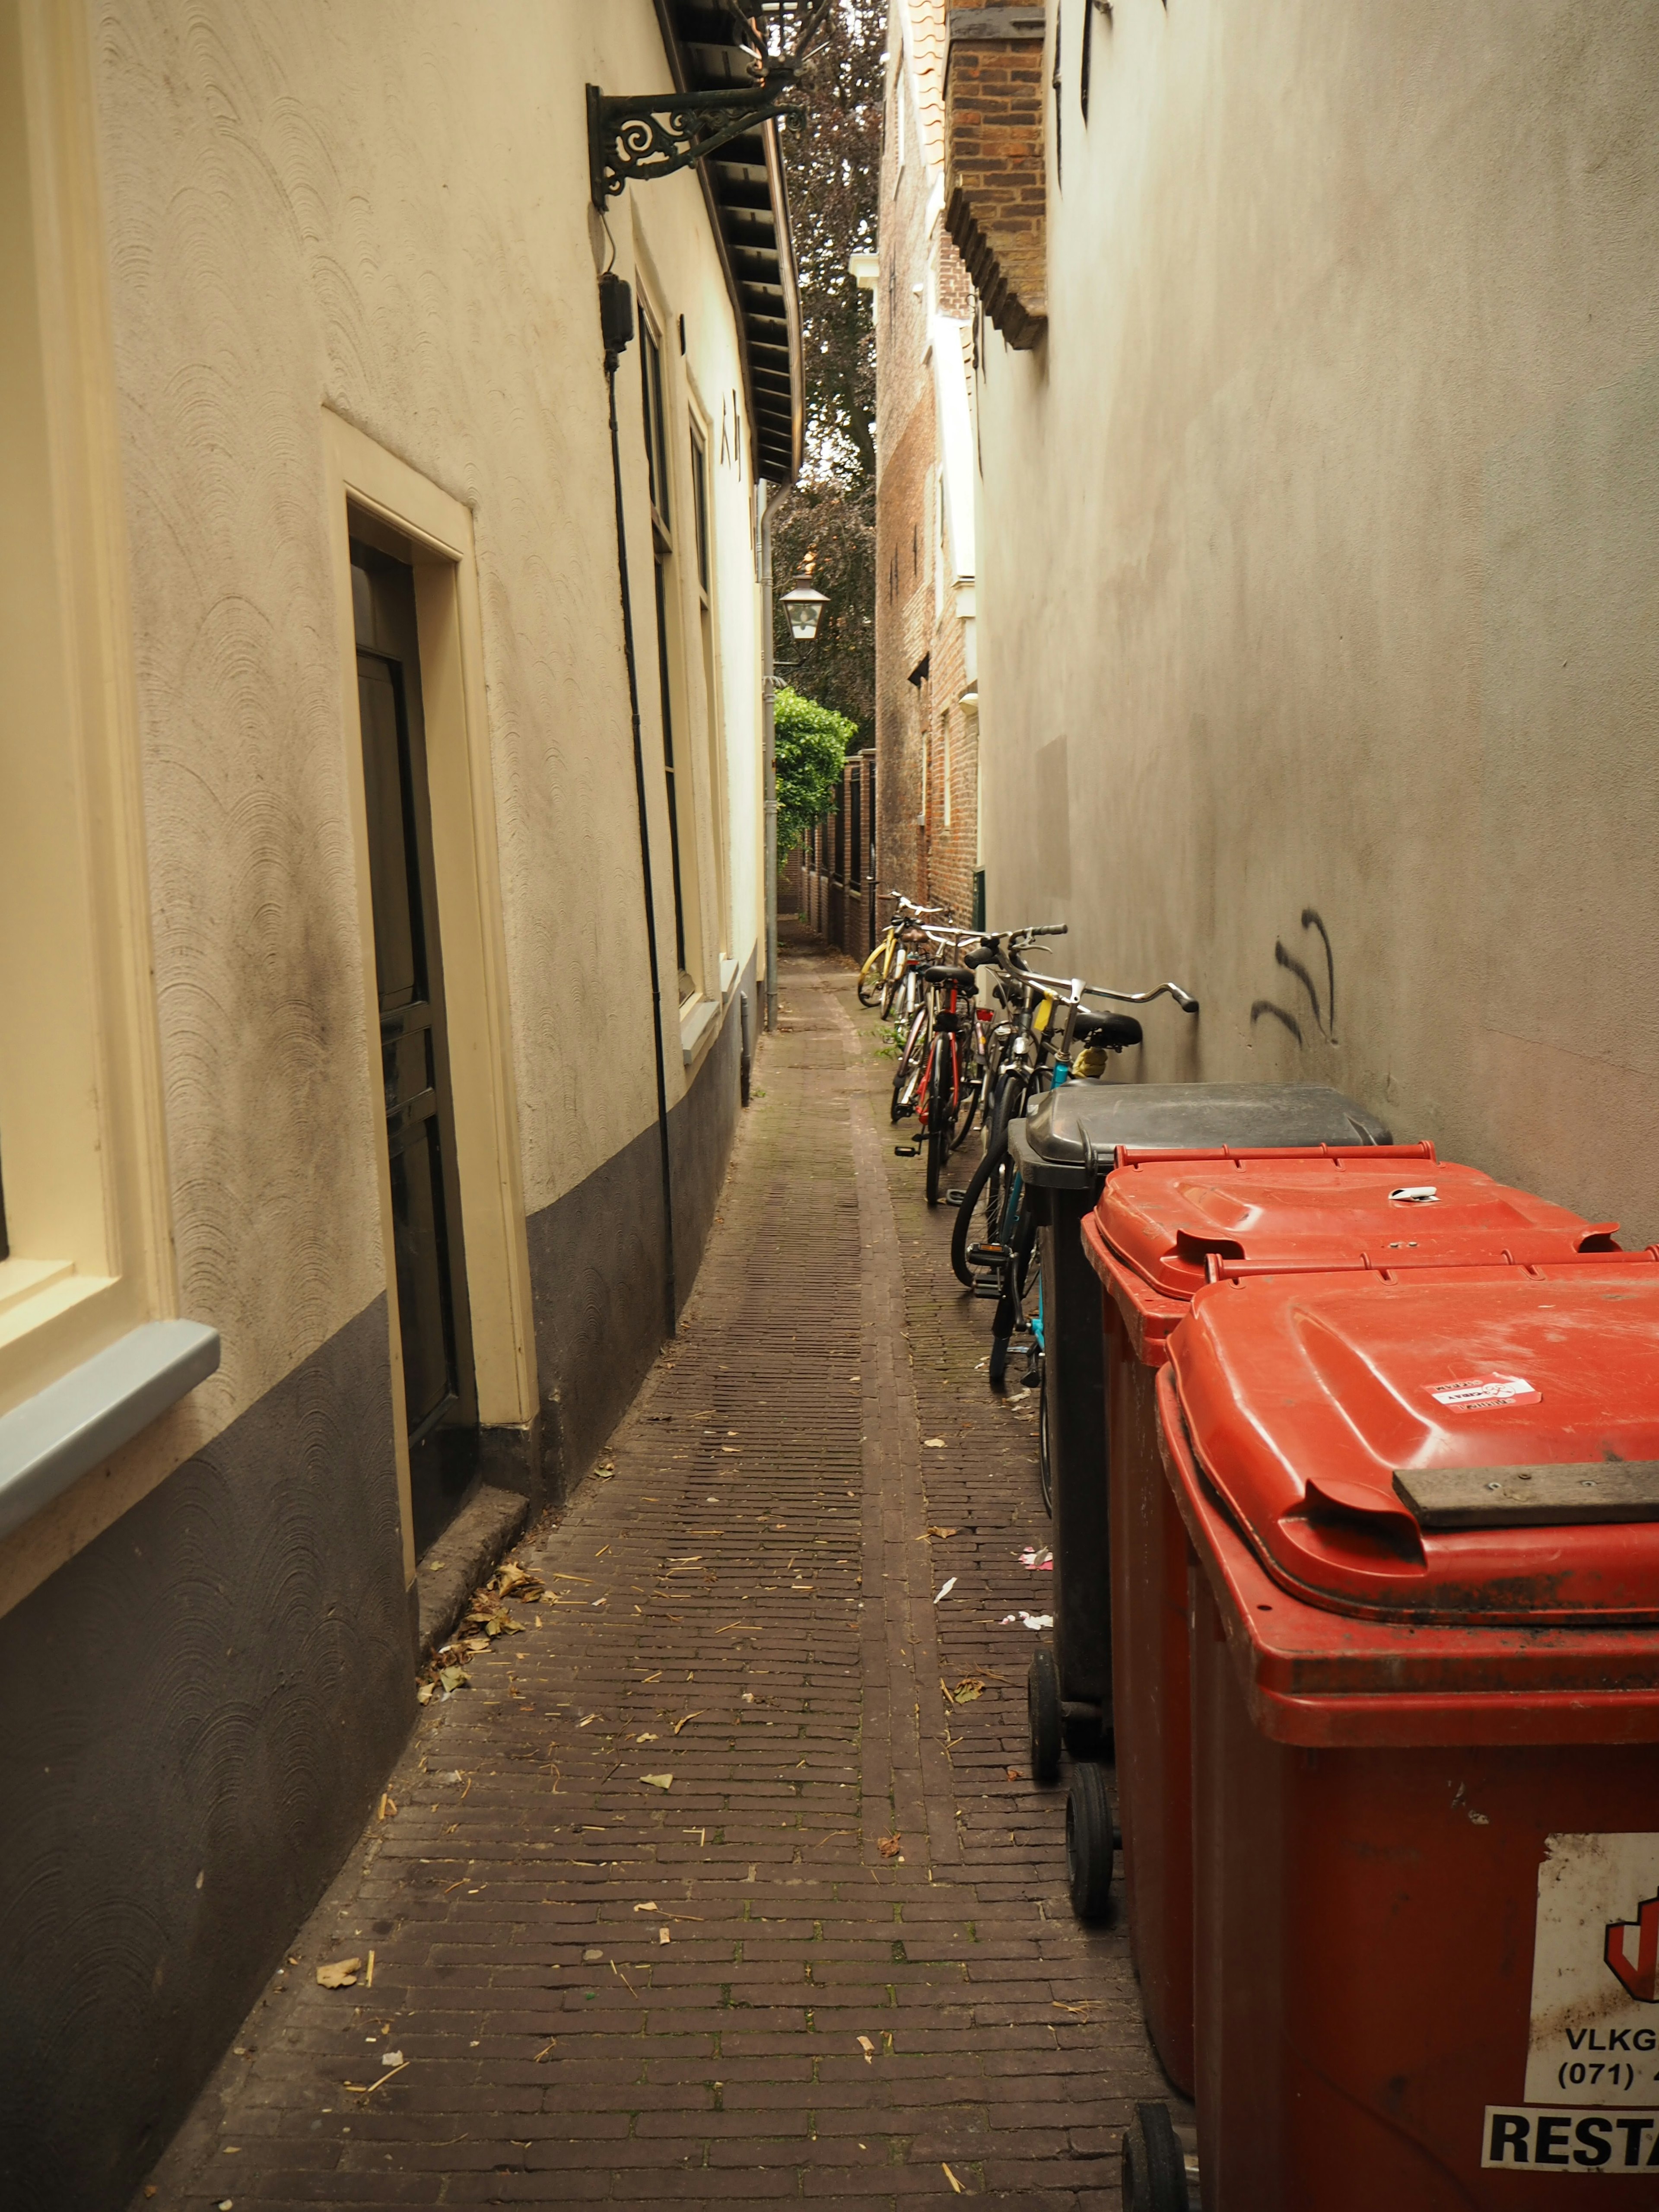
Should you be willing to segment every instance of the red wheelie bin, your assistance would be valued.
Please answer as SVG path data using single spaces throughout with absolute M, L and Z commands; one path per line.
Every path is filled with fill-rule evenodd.
M 1659 2204 L 1659 1272 L 1652 1252 L 1549 1264 L 1255 1279 L 1200 1290 L 1155 1387 L 1169 1486 L 1189 1541 L 1198 2149 L 1204 2212 L 1445 2212 L 1598 2203 L 1604 2179 L 1644 2176 L 1621 2201 Z M 1151 2212 L 1185 2212 L 1184 2185 L 1143 2197 Z
M 1149 2029 L 1166 2072 L 1183 2091 L 1194 2087 L 1194 1981 L 1188 1634 L 1188 1539 L 1161 1470 L 1153 1384 L 1174 1330 L 1207 1279 L 1270 1270 L 1376 1272 L 1474 1262 L 1518 1265 L 1613 1249 L 1613 1224 L 1597 1224 L 1463 1166 L 1439 1162 L 1431 1144 L 1402 1146 L 1146 1153 L 1125 1146 L 1084 1231 L 1085 1249 L 1106 1291 L 1103 1304 L 1110 1491 L 1111 1611 L 1118 1801 L 1132 1947 Z M 1074 1807 L 1067 1833 L 1074 1904 L 1096 1900 L 1109 1844 Z

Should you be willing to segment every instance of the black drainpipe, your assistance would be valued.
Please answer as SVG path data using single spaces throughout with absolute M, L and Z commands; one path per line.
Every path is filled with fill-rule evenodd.
M 617 366 L 635 332 L 631 289 L 623 278 L 607 272 L 599 279 L 608 396 L 623 641 L 629 686 L 651 988 L 662 1195 L 665 1214 L 665 1334 L 672 1338 L 677 1331 L 677 1297 L 672 1174 L 658 945 L 636 663 L 629 575 L 616 391 Z

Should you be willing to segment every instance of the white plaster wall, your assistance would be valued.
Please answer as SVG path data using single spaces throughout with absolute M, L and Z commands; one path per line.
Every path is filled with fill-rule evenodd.
M 635 811 L 587 180 L 583 83 L 642 91 L 669 82 L 649 0 L 498 0 L 465 9 L 431 0 L 112 0 L 91 8 L 125 450 L 160 1003 L 183 1307 L 224 1332 L 220 1419 L 252 1401 L 382 1288 L 383 1266 L 372 1149 L 376 1102 L 367 1044 L 345 776 L 356 730 L 342 731 L 321 410 L 331 407 L 474 511 L 526 1201 L 533 1212 L 582 1179 L 652 1121 L 654 1097 Z M 694 175 L 629 194 L 688 339 L 668 355 L 682 447 L 684 368 L 693 368 L 716 419 L 712 461 L 740 957 L 754 944 L 757 635 L 748 507 L 748 438 L 720 465 L 720 410 L 742 392 L 732 316 Z M 619 393 L 665 976 L 672 1000 L 673 949 L 636 347 L 625 360 Z M 622 274 L 632 273 L 628 200 L 612 221 Z M 671 1003 L 669 1080 L 681 1085 Z
M 1077 106 L 1082 7 L 1064 9 L 1063 181 L 1048 133 L 1051 324 L 1046 346 L 1020 356 L 989 333 L 979 396 L 982 830 L 993 925 L 1062 914 L 1073 925 L 1066 964 L 1135 985 L 1173 975 L 1202 998 L 1197 1024 L 1162 1006 L 1146 1018 L 1146 1078 L 1328 1079 L 1387 1114 L 1396 1131 L 1659 1237 L 1652 1148 L 1659 1126 L 1659 10 L 1638 0 L 1408 0 L 1120 1 L 1110 25 L 1096 14 L 1090 121 Z M 1335 946 L 1334 1023 L 1321 939 L 1302 916 L 1320 914 Z M 1276 945 L 1308 967 L 1322 1004 L 1277 960 Z M 1273 1001 L 1301 1024 L 1296 1041 L 1257 1001 Z

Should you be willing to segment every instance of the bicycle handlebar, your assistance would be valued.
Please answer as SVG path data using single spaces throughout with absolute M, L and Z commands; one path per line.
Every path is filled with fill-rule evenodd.
M 1129 1005 L 1146 1005 L 1168 994 L 1183 1012 L 1196 1016 L 1200 1011 L 1199 1001 L 1173 982 L 1166 982 L 1149 991 L 1130 993 L 1091 984 L 1080 978 L 1061 978 L 1045 976 L 1021 969 L 1022 977 L 1053 995 L 1077 1004 L 1085 995 Z

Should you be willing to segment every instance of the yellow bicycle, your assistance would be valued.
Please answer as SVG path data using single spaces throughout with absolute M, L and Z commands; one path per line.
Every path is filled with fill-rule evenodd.
M 884 933 L 860 969 L 857 988 L 860 1002 L 867 1008 L 878 1005 L 884 1019 L 889 1015 L 895 995 L 904 974 L 915 931 L 925 920 L 949 919 L 949 908 L 921 907 L 898 894 L 895 909 Z

